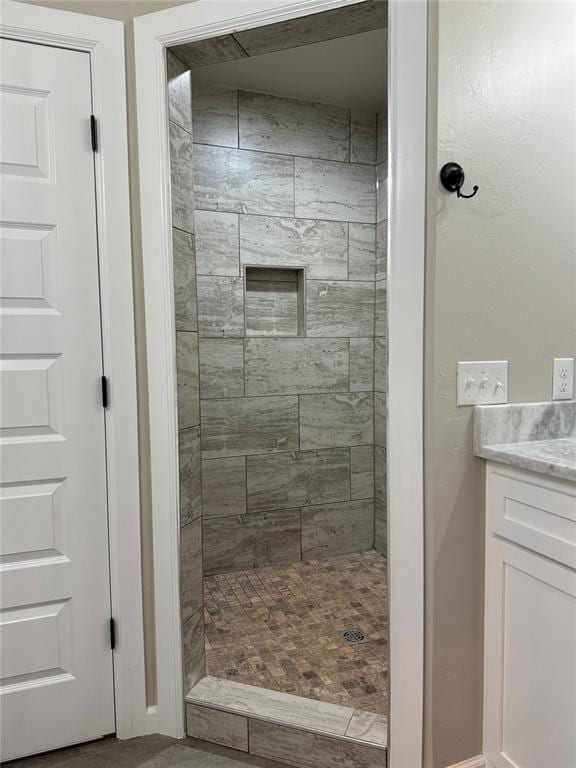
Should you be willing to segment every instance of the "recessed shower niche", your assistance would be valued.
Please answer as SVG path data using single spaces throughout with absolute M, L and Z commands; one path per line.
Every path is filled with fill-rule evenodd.
M 184 666 L 189 734 L 294 765 L 329 765 L 330 740 L 340 738 L 337 756 L 343 768 L 381 764 L 386 743 L 387 685 L 386 446 L 386 245 L 387 235 L 386 4 L 376 0 L 290 22 L 289 28 L 252 30 L 240 46 L 204 41 L 176 46 L 168 54 L 180 452 L 181 567 Z M 294 742 L 286 755 L 272 753 L 283 740 L 266 733 L 270 721 L 297 734 L 326 734 L 325 755 Z M 218 720 L 224 713 L 232 718 L 230 732 Z M 362 642 L 346 641 L 360 629 Z M 246 52 L 234 59 L 231 50 Z
M 245 336 L 304 336 L 306 331 L 305 314 L 305 270 L 301 267 L 283 267 L 250 266 L 246 265 L 244 271 L 245 301 Z

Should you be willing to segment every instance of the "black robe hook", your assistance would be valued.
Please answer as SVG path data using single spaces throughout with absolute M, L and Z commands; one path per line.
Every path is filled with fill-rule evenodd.
M 453 162 L 449 162 L 444 165 L 440 172 L 440 179 L 442 184 L 445 189 L 451 192 L 456 192 L 458 197 L 469 199 L 475 196 L 479 189 L 477 185 L 473 185 L 473 190 L 471 194 L 467 195 L 460 193 L 465 180 L 465 175 L 461 166 L 457 163 Z

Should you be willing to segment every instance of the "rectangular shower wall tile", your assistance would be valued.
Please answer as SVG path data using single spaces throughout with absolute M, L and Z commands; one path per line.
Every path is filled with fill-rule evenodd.
M 374 166 L 311 159 L 295 157 L 295 191 L 296 209 L 295 214 L 297 218 L 313 218 L 370 223 L 376 223 L 376 179 Z
M 346 279 L 348 275 L 347 254 L 347 227 L 345 223 L 302 219 L 240 215 L 240 259 L 242 264 L 255 265 L 270 265 L 305 266 L 307 278 L 328 279 Z
M 215 37 L 174 46 L 172 49 L 175 55 L 192 68 L 206 66 L 212 64 L 216 64 L 247 57 L 248 55 L 241 45 L 236 41 L 233 35 L 222 35 L 224 36 Z
M 374 414 L 375 422 L 374 439 L 375 443 L 383 447 L 387 446 L 386 445 L 387 407 L 386 394 L 381 392 L 374 392 Z
M 242 456 L 219 459 L 210 459 L 202 462 L 202 486 L 203 514 L 205 518 L 238 515 L 246 513 L 246 458 Z
M 197 269 L 198 275 L 240 276 L 239 257 L 239 237 L 238 214 L 196 210 L 195 215 L 195 224 Z
M 377 551 L 384 556 L 387 556 L 387 525 L 386 502 L 382 499 L 375 499 L 375 541 L 374 546 Z
M 239 90 L 239 135 L 241 148 L 308 157 L 347 161 L 349 157 L 349 110 L 341 107 L 296 99 Z
M 186 331 L 197 331 L 196 273 L 195 254 L 195 236 L 174 228 L 172 232 L 173 252 L 174 289 L 175 303 L 175 315 L 176 329 Z
M 374 333 L 376 337 L 387 337 L 387 282 L 384 280 L 378 280 L 375 285 L 375 320 Z
M 374 369 L 375 373 L 374 380 L 374 390 L 381 392 L 387 392 L 387 338 L 380 336 L 374 339 L 375 346 L 374 363 Z
M 207 144 L 238 148 L 238 90 L 199 82 L 194 78 L 192 93 L 193 138 L 196 143 Z
M 242 339 L 200 338 L 199 343 L 200 377 L 200 399 L 244 397 L 244 355 Z
M 349 340 L 350 346 L 350 386 L 349 388 L 351 392 L 362 392 L 373 390 L 374 375 L 374 340 L 371 338 L 352 338 Z
M 360 33 L 387 26 L 388 5 L 380 0 L 369 0 L 333 10 L 328 14 L 318 13 L 269 25 L 236 32 L 234 36 L 250 57 L 274 51 L 286 49 Z
M 170 156 L 171 184 L 172 216 L 172 223 L 174 227 L 190 233 L 194 233 L 194 183 L 193 179 L 192 136 L 174 123 L 170 121 L 169 126 Z
M 323 281 L 309 280 L 307 286 L 306 304 L 307 312 L 307 328 L 308 336 L 349 337 L 372 337 L 374 332 L 374 283 L 355 281 Z
M 385 500 L 387 496 L 387 482 L 386 447 L 379 445 L 375 445 L 375 498 L 381 500 Z
M 302 559 L 307 560 L 354 552 L 364 551 L 372 548 L 374 536 L 374 499 L 365 499 L 302 508 Z
M 320 339 L 304 338 L 282 339 L 254 339 L 245 341 L 246 395 L 293 394 L 312 392 L 324 392 L 347 391 L 349 374 L 348 339 Z
M 180 577 L 181 611 L 182 621 L 186 623 L 203 605 L 202 544 L 202 520 L 199 518 L 190 524 L 180 528 Z
M 373 393 L 358 393 L 300 395 L 300 450 L 306 450 L 344 446 L 364 445 L 372 442 L 374 429 Z
M 387 115 L 385 111 L 379 111 L 377 117 L 377 155 L 376 160 L 377 164 L 387 161 L 388 145 L 388 130 Z
M 372 110 L 352 109 L 350 117 L 350 161 L 356 163 L 374 164 L 376 161 L 376 130 L 377 124 L 376 115 Z
M 182 626 L 182 655 L 184 679 L 184 690 L 187 694 L 205 675 L 206 670 L 205 665 L 204 633 L 203 612 L 203 608 L 199 608 Z
M 186 525 L 202 515 L 201 449 L 200 444 L 200 426 L 179 431 L 179 477 L 180 499 L 180 526 Z
M 230 277 L 208 276 L 199 275 L 197 279 L 198 303 L 198 328 L 200 337 L 213 337 L 217 338 L 230 337 L 244 337 L 244 298 L 243 281 L 241 277 Z
M 271 452 L 298 450 L 299 445 L 298 426 L 298 398 L 293 396 L 263 397 L 240 399 L 202 401 L 202 450 L 204 459 Z
M 354 446 L 350 448 L 351 460 L 351 498 L 355 500 L 362 499 L 373 498 L 374 494 L 374 445 L 367 445 L 365 446 Z
M 385 161 L 376 165 L 377 201 L 376 221 L 379 222 L 388 219 L 388 172 L 387 161 Z
M 201 209 L 265 215 L 294 216 L 294 158 L 281 155 L 195 144 L 194 149 L 194 187 L 197 207 Z
M 179 428 L 184 429 L 198 425 L 200 421 L 199 399 L 198 337 L 197 333 L 177 331 L 176 336 L 176 350 L 178 417 Z
M 386 746 L 388 739 L 388 720 L 386 716 L 358 709 L 356 709 L 346 731 L 346 736 L 382 746 Z
M 249 513 L 294 506 L 300 506 L 328 501 L 333 501 L 350 498 L 350 452 L 348 448 L 337 448 L 324 450 L 249 456 L 247 460 L 247 507 Z
M 191 74 L 188 66 L 184 64 L 168 50 L 167 53 L 167 73 L 168 91 L 169 119 L 181 127 L 190 134 L 192 130 L 191 95 Z
M 376 226 L 376 280 L 387 279 L 387 253 L 388 245 L 387 241 L 388 227 L 388 222 L 386 220 L 379 222 Z
M 296 508 L 230 517 L 212 518 L 204 521 L 204 544 L 203 553 L 205 574 L 221 573 L 226 571 L 258 567 L 274 563 L 288 562 L 300 559 L 300 510 Z
M 376 230 L 375 225 L 369 224 L 349 223 L 349 280 L 374 280 L 376 267 Z
M 305 730 L 296 729 L 270 722 L 255 720 L 250 720 L 250 754 L 301 768 L 381 768 L 386 763 L 384 750 L 366 744 L 338 739 Z
M 187 703 L 186 712 L 187 727 L 186 732 L 188 737 L 219 744 L 239 751 L 248 752 L 248 718 L 216 709 Z M 228 759 L 224 758 L 221 764 L 225 765 Z

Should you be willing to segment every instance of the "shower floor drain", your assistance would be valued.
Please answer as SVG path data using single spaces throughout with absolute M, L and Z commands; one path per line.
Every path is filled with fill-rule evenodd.
M 364 633 L 361 629 L 357 628 L 353 628 L 345 631 L 342 636 L 347 643 L 352 644 L 358 644 L 363 642 L 366 638 Z

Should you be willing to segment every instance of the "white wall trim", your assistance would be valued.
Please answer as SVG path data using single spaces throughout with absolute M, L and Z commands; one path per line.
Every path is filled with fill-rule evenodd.
M 487 768 L 487 763 L 485 757 L 482 755 L 478 755 L 453 765 L 452 765 L 447 768 Z
M 424 278 L 425 270 L 427 52 L 427 0 L 391 0 L 389 16 L 389 101 L 388 108 L 389 155 L 388 311 L 389 334 L 388 353 L 388 528 L 390 709 L 389 713 L 390 765 L 394 768 L 414 768 L 422 765 L 423 751 L 424 590 L 423 447 Z
M 141 580 L 140 523 L 135 361 L 128 169 L 124 48 L 124 25 L 118 21 L 3 0 L 1 10 L 0 34 L 9 38 L 85 51 L 90 54 L 91 66 L 93 111 L 99 123 L 99 150 L 95 155 L 95 167 L 104 368 L 111 381 L 111 403 L 106 415 L 107 467 L 112 612 L 118 623 L 118 644 L 114 656 L 114 674 L 117 735 L 123 739 L 146 733 L 146 713 Z
M 393 371 L 389 378 L 390 390 L 389 477 L 395 473 L 389 489 L 389 549 L 400 556 L 390 558 L 391 667 L 402 672 L 391 676 L 390 768 L 419 768 L 422 763 L 423 673 L 423 361 L 426 93 L 426 1 L 391 0 L 389 60 L 391 77 L 390 100 L 390 217 L 394 217 L 389 236 L 390 353 Z M 134 19 L 135 34 L 140 184 L 149 382 L 152 501 L 156 608 L 159 730 L 178 737 L 184 734 L 180 636 L 178 539 L 179 535 L 177 421 L 168 131 L 165 76 L 165 47 L 351 4 L 356 0 L 200 0 Z

